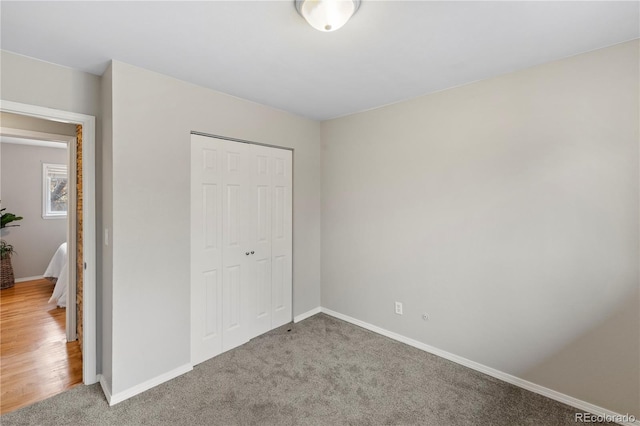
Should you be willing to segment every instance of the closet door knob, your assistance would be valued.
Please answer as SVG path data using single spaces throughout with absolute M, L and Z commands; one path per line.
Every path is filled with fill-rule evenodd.
M 244 253 L 248 256 L 250 253 L 248 252 Z
M 252 255 L 256 252 L 253 251 L 251 251 L 251 255 Z

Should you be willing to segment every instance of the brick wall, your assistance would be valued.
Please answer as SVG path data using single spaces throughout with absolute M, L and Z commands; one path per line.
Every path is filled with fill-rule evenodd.
M 80 344 L 80 349 L 82 349 L 83 333 L 83 324 L 82 320 L 83 316 L 83 253 L 83 197 L 82 174 L 82 126 L 77 124 L 76 131 L 77 136 L 76 151 L 76 195 L 77 199 L 76 210 L 76 247 L 77 251 L 76 264 L 77 297 L 76 301 L 77 317 L 77 330 L 78 340 Z

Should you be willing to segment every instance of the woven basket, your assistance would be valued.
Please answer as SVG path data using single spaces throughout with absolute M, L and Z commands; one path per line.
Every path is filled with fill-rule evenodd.
M 0 259 L 0 289 L 12 288 L 15 284 L 15 280 L 10 255 Z

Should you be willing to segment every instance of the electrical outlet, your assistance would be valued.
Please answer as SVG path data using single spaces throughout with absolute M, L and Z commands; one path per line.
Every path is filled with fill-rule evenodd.
M 399 315 L 403 315 L 403 305 L 401 302 L 397 302 L 396 300 L 395 305 L 395 313 Z

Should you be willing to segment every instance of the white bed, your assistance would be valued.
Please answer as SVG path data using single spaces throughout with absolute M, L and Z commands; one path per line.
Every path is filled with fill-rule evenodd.
M 52 296 L 49 300 L 49 303 L 55 303 L 60 307 L 66 307 L 69 277 L 68 270 L 67 242 L 63 242 L 59 247 L 53 256 L 43 276 L 46 278 L 55 278 L 57 279 Z

